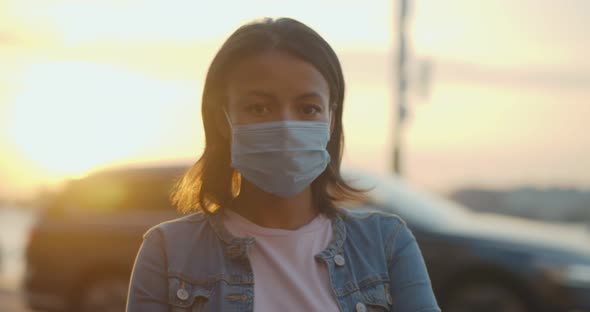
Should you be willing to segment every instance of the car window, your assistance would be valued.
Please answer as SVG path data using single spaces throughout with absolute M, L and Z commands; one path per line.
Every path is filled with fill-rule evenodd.
M 144 174 L 144 175 L 127 176 L 115 175 L 111 176 L 107 175 L 92 177 L 71 181 L 57 198 L 53 209 L 65 213 L 104 214 L 137 210 L 159 210 L 174 209 L 169 200 L 169 195 L 175 180 L 171 177 L 164 177 Z
M 436 228 L 452 224 L 467 217 L 469 213 L 467 209 L 442 197 L 422 191 L 406 182 L 402 179 L 391 176 L 372 176 L 348 172 L 345 177 L 350 183 L 359 188 L 368 190 L 368 200 L 364 205 L 365 209 L 375 209 L 394 213 L 398 215 L 408 222 L 420 227 L 431 228 Z

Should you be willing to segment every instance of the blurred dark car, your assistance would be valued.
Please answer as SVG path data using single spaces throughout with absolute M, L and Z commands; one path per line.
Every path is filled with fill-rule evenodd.
M 43 210 L 31 232 L 26 252 L 26 268 L 24 282 L 25 298 L 30 307 L 37 310 L 60 311 L 88 311 L 119 312 L 124 311 L 129 278 L 138 248 L 142 241 L 142 234 L 153 225 L 179 216 L 168 200 L 170 190 L 175 180 L 183 174 L 186 167 L 159 167 L 155 168 L 129 168 L 99 172 L 77 180 L 70 181 L 65 187 Z
M 498 216 L 472 213 L 460 206 L 416 190 L 399 179 L 354 173 L 349 173 L 357 186 L 372 187 L 367 204 L 353 209 L 378 210 L 393 212 L 404 218 L 416 236 L 424 255 L 436 295 L 444 311 L 494 312 L 547 311 L 590 311 L 590 235 L 583 229 Z M 144 232 L 154 224 L 179 216 L 168 201 L 169 189 L 187 167 L 152 167 L 101 172 L 72 182 L 47 208 L 33 229 L 27 251 L 27 267 L 24 285 L 27 301 L 31 308 L 54 311 L 123 311 L 131 269 Z
M 493 214 L 475 213 L 456 203 L 422 192 L 398 178 L 387 176 L 381 177 L 356 173 L 350 174 L 360 187 L 372 188 L 368 205 L 359 209 L 381 210 L 395 213 L 401 216 L 412 230 L 420 246 L 431 278 L 434 291 L 443 311 L 513 312 L 524 311 L 590 311 L 590 233 L 585 226 L 562 225 Z

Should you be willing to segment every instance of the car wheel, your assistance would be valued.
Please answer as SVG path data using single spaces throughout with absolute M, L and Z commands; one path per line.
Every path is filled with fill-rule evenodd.
M 128 288 L 128 282 L 123 279 L 115 277 L 109 277 L 94 281 L 84 289 L 78 304 L 78 311 L 83 312 L 120 312 L 125 311 Z
M 525 301 L 519 294 L 510 287 L 494 282 L 472 282 L 461 286 L 451 292 L 442 311 L 449 312 L 494 312 L 498 311 L 509 312 L 525 312 L 529 310 Z

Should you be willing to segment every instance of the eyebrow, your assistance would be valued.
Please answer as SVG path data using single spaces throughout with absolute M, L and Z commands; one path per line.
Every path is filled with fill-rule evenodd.
M 310 92 L 308 92 L 300 95 L 295 98 L 299 99 L 314 98 L 318 98 L 322 100 L 323 100 L 323 97 L 318 93 L 314 91 Z
M 276 98 L 275 96 L 269 93 L 263 91 L 253 90 L 254 91 L 250 91 L 245 95 L 250 96 L 258 96 L 268 98 Z
M 262 97 L 275 99 L 277 97 L 272 94 L 267 92 L 256 90 L 252 90 L 254 91 L 250 91 L 246 94 L 249 96 L 258 96 Z M 312 91 L 311 92 L 307 92 L 299 95 L 295 98 L 298 100 L 310 98 L 317 98 L 323 100 L 323 98 L 318 92 Z

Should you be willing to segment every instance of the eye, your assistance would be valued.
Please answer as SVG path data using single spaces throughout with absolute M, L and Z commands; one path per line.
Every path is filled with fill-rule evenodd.
M 257 103 L 255 104 L 251 104 L 246 107 L 246 110 L 247 112 L 256 116 L 261 116 L 266 114 L 270 112 L 270 110 L 269 106 L 264 104 Z
M 322 112 L 323 110 L 321 106 L 314 104 L 303 104 L 301 108 L 301 112 L 306 116 L 312 117 L 310 116 L 315 116 Z

